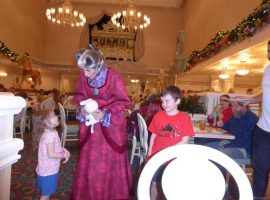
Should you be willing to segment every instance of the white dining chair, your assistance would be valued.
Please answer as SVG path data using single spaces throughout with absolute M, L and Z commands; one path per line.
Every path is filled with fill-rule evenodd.
M 132 164 L 135 156 L 138 156 L 140 160 L 140 164 L 143 162 L 146 156 L 148 148 L 148 132 L 146 123 L 140 113 L 137 113 L 137 117 L 139 130 L 139 142 L 135 134 L 133 134 L 132 139 L 132 146 L 131 155 L 130 164 Z M 134 130 L 135 132 L 135 129 Z
M 79 121 L 75 120 L 66 120 L 65 111 L 63 107 L 59 102 L 58 105 L 60 113 L 61 126 L 62 130 L 61 139 L 62 146 L 64 147 L 66 142 L 69 141 L 78 141 L 79 139 L 79 132 L 80 126 Z
M 20 135 L 21 139 L 23 139 L 23 136 L 25 132 L 26 120 L 26 115 L 27 107 L 24 107 L 18 115 L 19 115 L 19 119 L 16 120 L 18 121 L 14 121 L 13 136 L 13 137 L 17 137 L 15 136 Z
M 64 100 L 63 105 L 63 106 L 66 111 L 66 118 L 67 120 L 71 118 L 75 118 L 77 109 L 78 107 L 78 105 L 73 103 L 72 100 L 73 102 L 73 96 L 69 96 Z
M 141 115 L 140 113 L 137 113 L 138 122 L 140 137 L 140 145 L 141 149 L 140 156 L 140 165 L 143 162 L 146 157 L 146 156 L 148 149 L 148 132 L 146 123 L 144 119 Z
M 55 109 L 55 104 L 56 104 L 53 98 L 51 97 L 49 97 L 49 98 L 45 100 L 42 102 L 41 101 L 40 108 L 41 110 L 48 109 L 53 109 L 51 110 Z
M 213 162 L 217 163 L 225 168 L 234 178 L 237 184 L 239 191 L 239 200 L 253 200 L 253 195 L 250 183 L 246 175 L 238 164 L 229 157 L 217 150 L 205 146 L 189 144 L 184 144 L 182 145 L 176 145 L 165 149 L 159 152 L 150 159 L 145 165 L 139 178 L 137 194 L 139 200 L 150 200 L 150 187 L 153 176 L 159 167 L 165 163 L 169 162 L 163 173 L 161 183 L 163 192 L 167 200 L 189 199 L 187 200 L 222 200 L 226 190 L 226 186 L 224 177 L 221 171 Z
M 131 154 L 130 163 L 132 166 L 134 159 L 135 156 L 139 156 L 140 158 L 141 152 L 141 148 L 140 141 L 138 141 L 136 136 L 135 133 L 132 137 L 132 145 Z

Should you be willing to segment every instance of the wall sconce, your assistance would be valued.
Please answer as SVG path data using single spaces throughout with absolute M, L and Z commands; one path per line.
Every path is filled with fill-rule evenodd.
M 0 77 L 7 77 L 7 73 L 5 72 L 0 72 Z
M 139 83 L 140 81 L 136 79 L 135 80 L 133 79 L 132 78 L 131 83 Z

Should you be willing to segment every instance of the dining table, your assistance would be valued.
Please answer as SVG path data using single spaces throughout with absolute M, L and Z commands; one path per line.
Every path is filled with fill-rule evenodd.
M 222 139 L 230 140 L 234 140 L 235 138 L 235 136 L 231 134 L 225 130 L 224 130 L 220 128 L 213 127 L 207 126 L 203 129 L 202 129 L 198 126 L 197 125 L 193 125 L 193 129 L 195 134 L 193 138 L 190 138 L 189 144 L 190 143 L 194 143 L 194 138 L 204 138 L 213 139 L 217 139 L 224 140 Z

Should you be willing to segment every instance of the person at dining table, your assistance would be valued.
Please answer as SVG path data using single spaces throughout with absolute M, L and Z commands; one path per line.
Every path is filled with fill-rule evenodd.
M 231 106 L 233 115 L 233 117 L 222 126 L 222 130 L 223 129 L 236 137 L 234 140 L 224 140 L 205 144 L 206 146 L 214 148 L 219 150 L 227 155 L 233 159 L 245 158 L 249 158 L 251 154 L 252 133 L 255 126 L 258 121 L 258 116 L 249 110 L 248 110 L 247 106 L 244 105 L 238 102 L 233 102 Z
M 232 115 L 232 110 L 230 100 L 230 96 L 226 94 L 224 94 L 220 96 L 220 101 L 219 108 L 214 110 L 214 112 L 210 115 L 207 118 L 208 123 L 213 124 L 218 127 L 222 127 L 226 122 L 232 118 L 233 114 Z M 215 122 L 214 114 L 217 110 L 217 114 L 216 115 L 218 120 Z
M 212 113 L 207 117 L 207 121 L 211 127 L 221 127 L 229 120 L 233 117 L 230 99 L 230 96 L 226 94 L 224 94 L 220 96 L 220 104 L 219 104 L 214 108 Z M 216 142 L 220 141 L 218 139 L 208 138 L 194 138 L 194 142 L 197 144 L 204 145 L 211 142 Z
M 258 120 L 258 116 L 249 110 L 247 106 L 239 102 L 233 102 L 231 105 L 233 117 L 222 126 L 222 129 L 226 130 L 231 134 L 235 136 L 235 140 L 223 140 L 205 144 L 206 146 L 214 148 L 222 152 L 228 156 L 233 159 L 241 159 L 250 158 L 251 154 L 252 134 Z M 228 188 L 230 199 L 239 199 L 239 193 L 235 183 L 234 179 L 229 179 L 229 184 Z M 220 166 L 220 170 L 225 174 L 225 170 Z

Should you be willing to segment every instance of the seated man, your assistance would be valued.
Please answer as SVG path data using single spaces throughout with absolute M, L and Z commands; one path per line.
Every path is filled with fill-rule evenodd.
M 206 146 L 208 146 L 217 149 L 221 151 L 233 159 L 250 157 L 251 147 L 252 132 L 258 120 L 258 115 L 257 117 L 254 113 L 247 109 L 247 107 L 239 103 L 232 103 L 232 107 L 233 117 L 228 121 L 224 124 L 222 128 L 227 131 L 231 134 L 235 136 L 235 140 L 225 140 L 206 144 Z
M 251 148 L 252 133 L 259 118 L 252 112 L 247 109 L 247 107 L 239 103 L 232 103 L 232 109 L 233 117 L 222 126 L 223 129 L 227 131 L 231 134 L 235 136 L 235 140 L 224 140 L 217 142 L 209 143 L 205 145 L 216 149 L 222 152 L 233 159 L 237 159 L 250 158 Z M 236 186 L 235 180 L 230 178 L 229 181 L 228 191 L 229 199 L 239 199 L 238 189 Z M 221 170 L 224 174 L 225 172 L 221 166 Z

